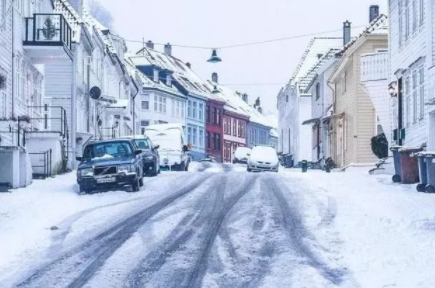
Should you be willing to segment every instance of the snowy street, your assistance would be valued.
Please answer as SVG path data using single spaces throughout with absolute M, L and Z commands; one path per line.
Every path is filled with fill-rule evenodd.
M 429 252 L 435 250 L 435 196 L 427 194 L 417 193 L 414 186 L 393 185 L 388 177 L 364 175 L 358 172 L 334 173 L 329 174 L 319 171 L 282 170 L 278 173 L 246 173 L 246 166 L 209 163 L 192 163 L 189 172 L 167 172 L 153 178 L 146 178 L 144 187 L 139 193 L 111 192 L 78 196 L 74 173 L 35 183 L 27 188 L 0 194 L 0 287 L 311 287 L 435 287 L 435 253 Z

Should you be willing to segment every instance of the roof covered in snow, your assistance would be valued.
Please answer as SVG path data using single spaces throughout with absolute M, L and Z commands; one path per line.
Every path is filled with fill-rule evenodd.
M 206 97 L 212 97 L 211 92 L 213 91 L 206 87 L 204 81 L 198 77 L 192 69 L 187 66 L 184 62 L 173 56 L 168 55 L 164 53 L 148 47 L 145 47 L 136 53 L 136 56 L 141 60 L 136 60 L 136 65 L 141 66 L 154 66 L 167 71 L 170 71 L 173 78 L 176 81 L 191 95 Z M 167 81 L 164 78 L 163 81 Z
M 388 17 L 386 15 L 382 14 L 380 16 L 375 19 L 356 37 L 352 40 L 340 50 L 340 51 L 336 53 L 340 56 L 342 55 L 365 35 L 388 35 L 389 31 L 388 21 Z
M 329 52 L 332 49 L 338 49 L 342 48 L 343 44 L 343 39 L 338 37 L 314 37 L 310 42 L 302 57 L 293 74 L 289 82 L 292 85 L 299 82 L 303 77 L 305 77 L 310 70 L 319 60 L 319 56 L 322 55 L 322 56 Z
M 144 59 L 133 54 L 129 55 L 125 54 L 125 60 L 126 66 L 130 73 L 137 73 L 137 74 L 142 82 L 143 88 L 153 89 L 172 94 L 179 96 L 183 96 L 177 88 L 173 85 L 169 86 L 165 84 L 166 83 L 159 78 L 159 82 L 155 82 L 149 78 L 147 76 L 137 69 L 137 66 L 140 66 L 143 60 Z

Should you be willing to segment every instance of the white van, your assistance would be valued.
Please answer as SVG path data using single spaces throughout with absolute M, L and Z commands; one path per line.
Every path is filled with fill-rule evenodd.
M 180 124 L 158 124 L 156 125 L 151 125 L 146 127 L 145 134 L 150 138 L 154 145 L 159 145 L 160 163 L 160 170 L 183 171 L 188 171 L 189 159 L 187 141 L 186 142 L 183 126 Z

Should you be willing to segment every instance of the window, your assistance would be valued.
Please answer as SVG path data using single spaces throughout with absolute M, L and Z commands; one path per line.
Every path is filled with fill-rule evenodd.
M 192 114 L 192 118 L 196 119 L 197 117 L 197 102 L 195 101 L 193 101 Z
M 228 129 L 228 121 L 227 120 L 229 119 L 225 118 L 223 120 L 224 129 L 224 133 L 227 134 L 229 133 L 227 133 Z
M 419 93 L 420 99 L 420 118 L 422 118 L 424 117 L 425 109 L 425 81 L 424 66 L 421 66 L 419 69 L 419 83 L 420 89 Z
M 198 147 L 203 148 L 204 146 L 204 131 L 201 129 L 199 129 L 199 140 Z
M 413 33 L 415 33 L 417 30 L 418 24 L 418 14 L 417 1 L 419 0 L 412 0 L 413 17 L 412 22 Z
M 191 144 L 192 142 L 192 129 L 190 126 L 188 129 L 188 143 Z
M 204 105 L 205 104 L 201 103 L 199 105 L 199 116 L 198 114 L 199 118 L 198 116 L 199 120 L 201 120 L 201 122 L 204 118 L 204 114 L 203 116 L 204 112 Z
M 166 114 L 166 97 L 160 96 L 155 96 L 154 110 L 159 112 L 162 113 Z
M 206 132 L 206 140 L 205 138 L 206 144 L 206 148 L 211 149 L 210 138 L 210 133 L 208 132 Z
M 237 136 L 237 121 L 236 119 L 232 119 L 232 132 L 233 136 Z
M 196 148 L 198 144 L 197 141 L 197 128 L 195 127 L 193 128 L 192 129 L 192 142 L 193 146 L 196 146 Z
M 418 77 L 417 70 L 414 70 L 412 74 L 412 93 L 413 115 L 413 123 L 416 123 L 417 121 L 417 99 L 418 89 L 417 91 L 418 85 Z
M 158 111 L 158 96 L 155 95 L 154 98 L 154 111 Z
M 192 103 L 190 99 L 188 102 L 188 117 L 191 118 L 192 116 Z
M 149 102 L 148 100 L 144 100 L 142 101 L 141 102 L 141 109 L 144 110 L 149 110 Z
M 320 83 L 317 83 L 315 90 L 316 96 L 316 100 L 319 100 L 320 96 Z
M 175 105 L 176 100 L 172 99 L 171 100 L 171 106 L 172 108 L 171 107 L 172 114 L 170 114 L 174 117 L 176 116 Z
M 405 103 L 406 126 L 409 127 L 411 123 L 410 106 L 411 106 L 410 87 L 410 77 L 408 76 L 405 81 L 405 95 L 406 105 Z
M 424 23 L 424 18 L 425 14 L 424 16 L 425 9 L 424 4 L 425 6 L 425 0 L 420 0 L 420 4 L 419 6 L 420 10 L 418 11 L 420 12 L 419 19 L 420 25 L 421 27 Z
M 208 105 L 206 105 L 206 122 L 209 123 L 211 122 L 210 115 L 210 106 Z
M 181 117 L 184 118 L 185 116 L 185 102 L 181 102 L 180 106 L 181 104 Z
M 411 0 L 405 0 L 405 40 L 407 40 L 409 36 L 410 32 L 410 8 L 409 1 Z
M 144 127 L 149 126 L 149 120 L 141 120 L 141 126 Z
M 215 132 L 213 139 L 214 139 L 213 144 L 214 142 L 214 150 L 219 151 L 220 151 L 220 134 L 216 134 Z

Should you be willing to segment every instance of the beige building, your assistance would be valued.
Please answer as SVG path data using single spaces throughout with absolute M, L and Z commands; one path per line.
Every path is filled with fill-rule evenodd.
M 361 82 L 362 73 L 361 60 L 361 56 L 370 53 L 386 52 L 388 48 L 388 34 L 387 17 L 382 15 L 372 21 L 368 27 L 360 35 L 349 42 L 337 55 L 339 58 L 339 62 L 336 68 L 332 73 L 327 83 L 333 91 L 333 115 L 329 116 L 330 120 L 329 128 L 330 154 L 332 158 L 338 167 L 343 168 L 354 166 L 370 166 L 378 161 L 377 157 L 372 153 L 371 146 L 371 138 L 375 135 L 382 133 L 382 127 L 378 123 L 378 118 L 372 101 L 369 94 Z

